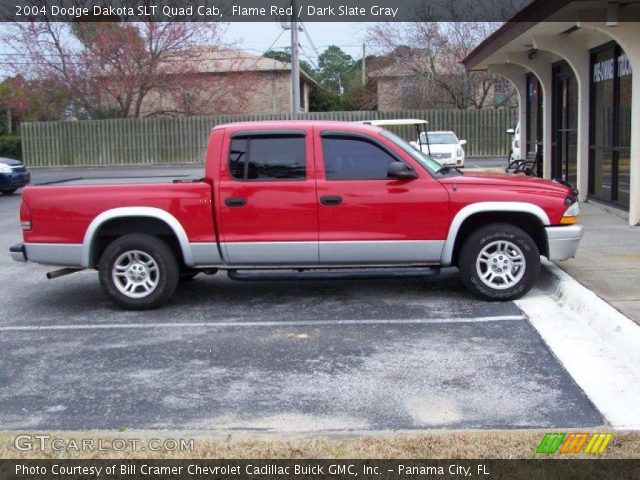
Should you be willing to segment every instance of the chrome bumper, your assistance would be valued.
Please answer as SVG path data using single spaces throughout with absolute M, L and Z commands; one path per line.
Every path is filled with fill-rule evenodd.
M 567 226 L 545 227 L 547 235 L 548 243 L 548 260 L 565 260 L 574 257 L 583 234 L 583 225 L 571 225 Z
M 14 261 L 23 262 L 27 261 L 25 245 L 22 243 L 14 245 L 9 248 L 10 255 Z

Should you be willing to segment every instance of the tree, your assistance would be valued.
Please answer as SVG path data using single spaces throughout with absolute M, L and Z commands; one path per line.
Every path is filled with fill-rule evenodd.
M 382 51 L 390 57 L 399 70 L 412 72 L 412 102 L 418 108 L 429 108 L 446 96 L 448 102 L 457 108 L 483 108 L 489 104 L 497 84 L 505 91 L 504 81 L 499 76 L 486 72 L 468 72 L 461 63 L 468 53 L 500 25 L 495 22 L 429 22 L 425 22 L 377 24 L 368 30 L 369 41 L 381 46 Z M 515 98 L 514 88 L 507 86 L 507 100 Z
M 310 111 L 374 110 L 376 105 L 375 85 L 369 83 L 363 86 L 361 79 L 361 60 L 356 61 L 337 46 L 330 46 L 318 57 L 318 70 L 305 60 L 300 61 L 301 69 L 318 81 L 319 85 L 312 89 L 310 96 Z M 262 55 L 268 58 L 272 58 L 283 62 L 290 63 L 290 52 L 269 50 Z M 375 57 L 368 57 L 367 61 L 372 62 Z
M 65 100 L 61 92 L 54 92 L 47 86 L 38 81 L 30 81 L 19 75 L 5 79 L 0 85 L 0 107 L 3 111 L 5 119 L 5 132 L 10 133 L 18 129 L 20 123 L 24 121 L 43 121 L 59 119 L 63 115 L 65 107 Z M 47 95 L 43 92 L 48 88 L 52 91 L 52 95 Z
M 346 73 L 350 71 L 354 66 L 354 62 L 353 58 L 338 47 L 330 44 L 318 58 L 318 63 L 319 73 L 318 77 L 322 85 L 340 94 L 344 92 L 343 80 Z
M 10 65 L 14 72 L 30 80 L 39 80 L 44 94 L 62 93 L 68 100 L 68 109 L 74 118 L 135 117 L 158 114 L 182 114 L 197 113 L 204 104 L 211 110 L 216 110 L 216 101 L 221 105 L 221 112 L 231 93 L 240 98 L 249 94 L 249 82 L 240 86 L 241 76 L 234 77 L 236 82 L 219 82 L 225 93 L 213 88 L 214 93 L 204 95 L 200 89 L 207 83 L 198 76 L 199 60 L 204 48 L 209 52 L 221 48 L 220 36 L 223 30 L 221 24 L 202 22 L 157 22 L 137 23 L 115 22 L 79 22 L 69 23 L 33 22 L 15 24 L 11 26 L 5 39 L 19 55 Z M 191 100 L 183 105 L 157 100 L 161 97 L 178 98 L 187 96 Z
M 291 63 L 291 56 L 289 52 L 283 51 L 273 50 L 271 49 L 266 51 L 263 55 L 263 57 L 270 58 L 286 63 Z M 301 58 L 300 62 L 300 68 L 308 75 L 313 78 L 316 78 L 317 72 L 313 66 L 307 61 Z
M 336 93 L 321 86 L 312 89 L 310 94 L 309 103 L 310 111 L 324 112 L 331 111 L 340 111 L 344 110 L 341 96 Z

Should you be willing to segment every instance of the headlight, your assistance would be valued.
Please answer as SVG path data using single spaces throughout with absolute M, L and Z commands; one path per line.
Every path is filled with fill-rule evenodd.
M 6 164 L 2 163 L 0 163 L 0 173 L 12 173 L 12 170 L 10 166 Z
M 464 154 L 464 152 L 462 148 L 460 147 L 458 147 L 456 152 L 456 156 L 458 157 L 462 157 Z
M 568 207 L 560 221 L 561 224 L 566 225 L 570 224 L 574 224 L 578 221 L 578 217 L 580 213 L 579 207 L 579 203 L 580 202 L 576 201 Z

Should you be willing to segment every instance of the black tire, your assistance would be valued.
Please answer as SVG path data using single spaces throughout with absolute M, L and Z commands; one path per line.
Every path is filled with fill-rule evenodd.
M 155 236 L 143 234 L 127 234 L 110 243 L 101 256 L 99 263 L 99 277 L 102 288 L 112 301 L 122 308 L 130 310 L 143 310 L 156 308 L 166 301 L 173 293 L 177 286 L 179 278 L 179 265 L 175 254 L 164 241 Z M 124 283 L 135 285 L 134 291 L 126 294 L 122 291 Z M 116 284 L 115 276 L 116 262 L 120 269 L 126 269 L 117 274 L 120 287 Z M 137 273 L 132 268 L 140 268 L 141 272 L 136 275 L 133 282 L 128 275 Z M 139 258 L 134 262 L 122 257 L 131 254 Z M 147 266 L 146 260 L 152 266 L 146 270 Z M 149 283 L 144 283 L 145 277 L 149 279 Z M 123 267 L 123 262 L 127 260 L 128 264 Z M 155 286 L 150 287 L 152 279 Z M 132 298 L 133 294 L 139 298 Z
M 16 192 L 17 190 L 17 188 L 11 188 L 9 189 L 4 189 L 0 190 L 1 193 L 5 195 L 10 195 Z
M 536 244 L 528 234 L 518 227 L 508 224 L 497 223 L 484 226 L 473 232 L 465 241 L 460 252 L 458 264 L 463 283 L 469 291 L 482 299 L 496 301 L 507 301 L 519 298 L 527 293 L 537 281 L 540 269 L 540 253 Z M 505 250 L 502 254 L 499 249 Z

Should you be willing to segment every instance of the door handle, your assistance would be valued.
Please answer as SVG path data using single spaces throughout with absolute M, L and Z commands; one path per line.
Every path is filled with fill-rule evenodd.
M 246 199 L 241 197 L 229 197 L 225 199 L 225 204 L 229 207 L 241 207 L 245 205 L 246 203 Z
M 342 202 L 342 197 L 337 195 L 326 195 L 320 197 L 320 203 L 323 205 L 327 206 L 340 205 Z

